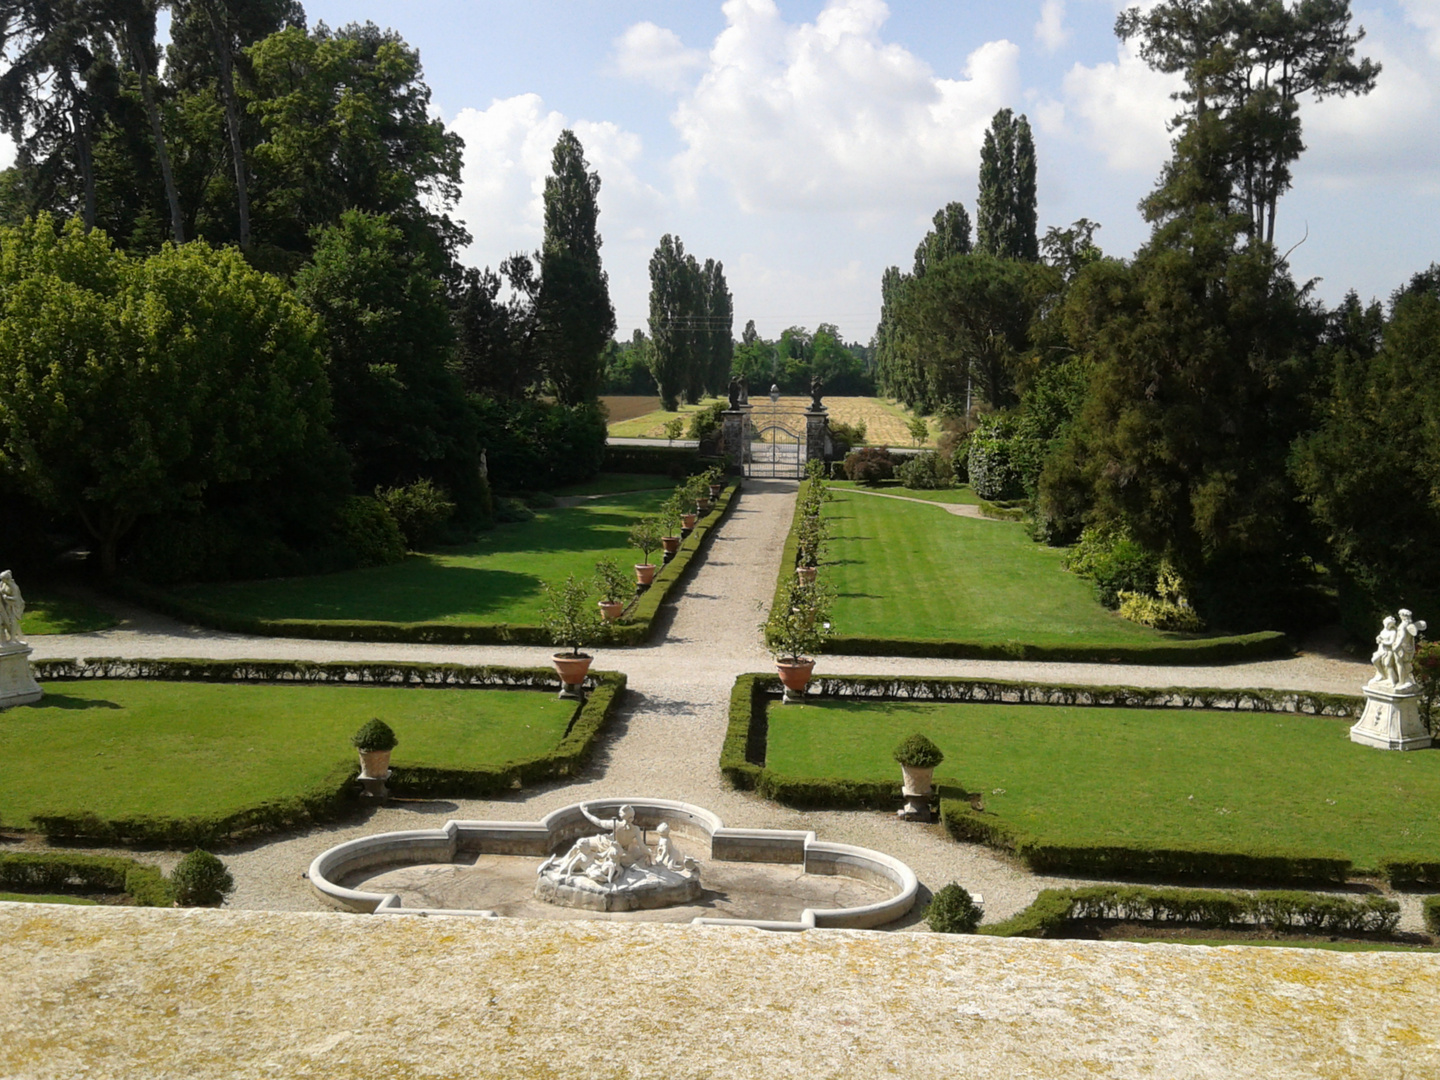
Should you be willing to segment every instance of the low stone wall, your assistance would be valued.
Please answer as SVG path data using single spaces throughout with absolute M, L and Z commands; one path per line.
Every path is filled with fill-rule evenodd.
M 867 929 L 885 925 L 905 916 L 914 905 L 919 882 L 908 865 L 884 853 L 854 846 L 819 842 L 810 831 L 727 829 L 715 814 L 691 804 L 670 800 L 620 798 L 586 802 L 596 816 L 613 817 L 622 805 L 634 807 L 637 824 L 647 830 L 666 822 L 677 834 L 708 836 L 711 860 L 803 864 L 806 873 L 836 874 L 887 887 L 893 892 L 888 899 L 864 906 L 838 909 L 806 909 L 795 922 L 701 918 L 693 922 L 708 925 L 747 925 L 766 929 L 799 931 L 818 927 Z M 452 820 L 440 829 L 396 831 L 360 838 L 330 848 L 312 861 L 307 876 L 319 899 L 338 909 L 364 913 L 444 915 L 463 914 L 449 909 L 404 909 L 398 895 L 351 889 L 338 883 L 346 877 L 366 870 L 453 861 L 457 853 L 519 855 L 541 858 L 566 849 L 577 839 L 595 832 L 577 804 L 555 810 L 537 823 Z M 490 910 L 464 913 L 494 917 Z

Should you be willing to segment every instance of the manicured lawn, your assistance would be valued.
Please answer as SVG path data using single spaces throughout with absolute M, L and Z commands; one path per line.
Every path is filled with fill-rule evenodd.
M 81 633 L 109 629 L 119 623 L 114 616 L 80 600 L 41 593 L 26 596 L 26 611 L 22 621 L 22 633 L 27 636 L 36 635 Z
M 1060 569 L 1063 551 L 1034 543 L 1018 523 L 960 518 L 931 507 L 837 489 L 824 510 L 833 534 L 822 570 L 837 591 L 832 618 L 838 635 L 994 644 L 1022 642 L 1040 646 L 1154 644 L 1183 639 L 1126 621 L 1097 603 L 1092 584 Z
M 1289 714 L 955 703 L 828 702 L 818 705 L 774 705 L 769 712 L 767 768 L 797 778 L 899 779 L 890 751 L 909 732 L 922 731 L 947 754 L 935 778 L 982 794 L 985 808 L 1040 842 L 1077 846 L 1101 844 L 1340 855 L 1352 859 L 1357 870 L 1375 869 L 1381 856 L 1440 858 L 1440 749 L 1405 753 L 1376 751 L 1348 741 L 1348 720 Z
M 637 518 L 656 511 L 667 495 L 665 491 L 637 491 L 572 507 L 540 510 L 532 521 L 498 526 L 470 545 L 411 556 L 394 565 L 313 577 L 191 586 L 175 590 L 183 598 L 220 611 L 276 619 L 536 625 L 541 619 L 542 583 L 562 581 L 569 573 L 588 580 L 600 559 L 613 558 L 623 567 L 639 562 L 639 553 L 628 547 L 627 531 Z
M 948 504 L 957 504 L 980 505 L 982 501 L 966 483 L 950 489 L 915 489 L 906 487 L 896 482 L 889 482 L 873 488 L 850 481 L 831 481 L 830 486 L 837 490 L 853 490 L 858 488 L 861 492 L 872 491 L 926 501 Z
M 222 814 L 264 801 L 298 794 L 321 782 L 337 765 L 354 757 L 348 738 L 372 715 L 386 720 L 400 737 L 393 764 L 422 763 L 447 767 L 494 765 L 542 754 L 560 742 L 577 707 L 544 691 L 332 686 L 290 686 L 130 680 L 47 682 L 42 702 L 0 712 L 0 759 L 6 762 L 7 781 L 0 789 L 0 821 L 24 828 L 34 813 L 91 811 L 105 818 L 141 815 L 180 817 L 205 813 Z
M 584 483 L 554 489 L 552 493 L 558 497 L 607 494 L 654 490 L 667 490 L 674 487 L 674 481 L 663 475 L 628 473 L 601 473 L 593 479 Z

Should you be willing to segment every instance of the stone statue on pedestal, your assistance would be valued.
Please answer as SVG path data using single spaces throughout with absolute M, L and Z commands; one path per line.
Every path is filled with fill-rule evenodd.
M 809 407 L 811 411 L 821 411 L 824 407 L 822 403 L 823 383 L 819 376 L 812 377 L 810 391 L 812 399 Z
M 551 855 L 537 869 L 536 897 L 560 905 L 606 911 L 619 911 L 659 907 L 692 901 L 700 896 L 699 868 L 694 859 L 680 855 L 669 835 L 669 826 L 662 822 L 657 826 L 658 844 L 653 854 L 646 844 L 641 829 L 635 824 L 633 807 L 621 805 L 614 819 L 599 819 L 582 803 L 579 811 L 601 833 L 576 840 L 567 853 Z
M 34 676 L 29 660 L 32 651 L 21 636 L 21 622 L 25 609 L 24 597 L 9 569 L 0 572 L 0 708 L 32 703 L 41 699 L 42 692 Z
M 1363 688 L 1366 699 L 1366 706 L 1361 718 L 1350 730 L 1350 740 L 1377 748 L 1407 750 L 1428 747 L 1433 742 L 1420 719 L 1418 707 L 1419 689 L 1414 680 L 1414 662 L 1419 635 L 1427 629 L 1427 622 L 1414 620 L 1410 611 L 1402 608 L 1397 616 L 1386 616 L 1376 640 L 1377 647 L 1371 658 L 1376 672 Z

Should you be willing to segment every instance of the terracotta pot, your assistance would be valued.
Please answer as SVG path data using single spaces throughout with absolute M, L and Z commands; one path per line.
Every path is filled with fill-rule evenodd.
M 664 552 L 666 556 L 673 556 L 677 551 L 683 539 L 678 536 L 672 537 L 662 537 L 661 541 Z
M 710 496 L 712 500 L 717 499 L 724 490 L 724 485 L 711 484 L 709 487 Z
M 901 764 L 903 781 L 902 793 L 906 796 L 925 796 L 931 793 L 934 767 L 924 768 Z
M 658 568 L 653 564 L 645 563 L 647 564 L 638 564 L 634 567 L 636 574 L 638 585 L 647 586 L 652 583 Z
M 697 519 L 697 514 L 690 513 L 682 515 L 682 527 L 686 530 L 693 530 Z
M 697 500 L 696 505 L 697 515 L 707 514 L 710 510 L 712 506 L 711 500 L 706 499 Z
M 815 665 L 815 660 L 801 659 L 793 662 L 789 662 L 777 660 L 776 665 L 780 679 L 786 690 L 794 694 L 802 694 L 808 685 Z
M 373 750 L 369 751 L 361 750 L 359 756 L 361 767 L 361 779 L 385 779 L 389 773 L 389 766 L 392 750 Z
M 805 584 L 811 584 L 815 581 L 817 574 L 817 568 L 813 566 L 801 566 L 796 568 L 796 574 L 800 581 Z
M 574 686 L 582 684 L 593 659 L 591 656 L 585 654 L 575 655 L 562 653 L 552 655 L 552 662 L 560 677 L 562 683 L 568 686 Z
M 598 606 L 601 611 L 604 620 L 608 622 L 617 620 L 624 611 L 625 605 L 623 602 L 615 602 L 599 601 Z

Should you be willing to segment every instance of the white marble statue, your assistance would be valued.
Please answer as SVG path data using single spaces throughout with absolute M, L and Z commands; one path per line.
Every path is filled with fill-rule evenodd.
M 674 871 L 696 870 L 697 864 L 695 860 L 680 853 L 670 836 L 670 829 L 667 823 L 661 822 L 656 829 L 658 838 L 653 860 L 654 864 Z
M 538 871 L 541 875 L 549 872 L 562 879 L 584 874 L 592 880 L 612 883 L 632 867 L 650 865 L 651 858 L 640 829 L 634 823 L 634 809 L 622 804 L 615 819 L 596 818 L 583 803 L 579 810 L 593 825 L 602 830 L 600 834 L 577 840 L 565 857 L 553 856 L 542 864 Z
M 535 895 L 548 902 L 607 911 L 629 910 L 691 902 L 701 894 L 698 862 L 679 853 L 669 834 L 669 825 L 662 822 L 656 827 L 657 845 L 653 852 L 646 844 L 641 830 L 635 823 L 633 806 L 622 805 L 613 819 L 598 818 L 583 803 L 578 809 L 590 823 L 602 830 L 599 834 L 578 839 L 564 855 L 552 855 L 540 865 Z
M 1427 622 L 1414 620 L 1409 610 L 1403 608 L 1397 617 L 1387 616 L 1376 639 L 1377 648 L 1370 658 L 1376 672 L 1368 685 L 1398 688 L 1413 686 L 1413 666 L 1419 635 L 1427 629 Z
M 21 621 L 25 608 L 24 598 L 10 570 L 0 571 L 0 645 L 9 642 L 22 643 L 21 632 Z

